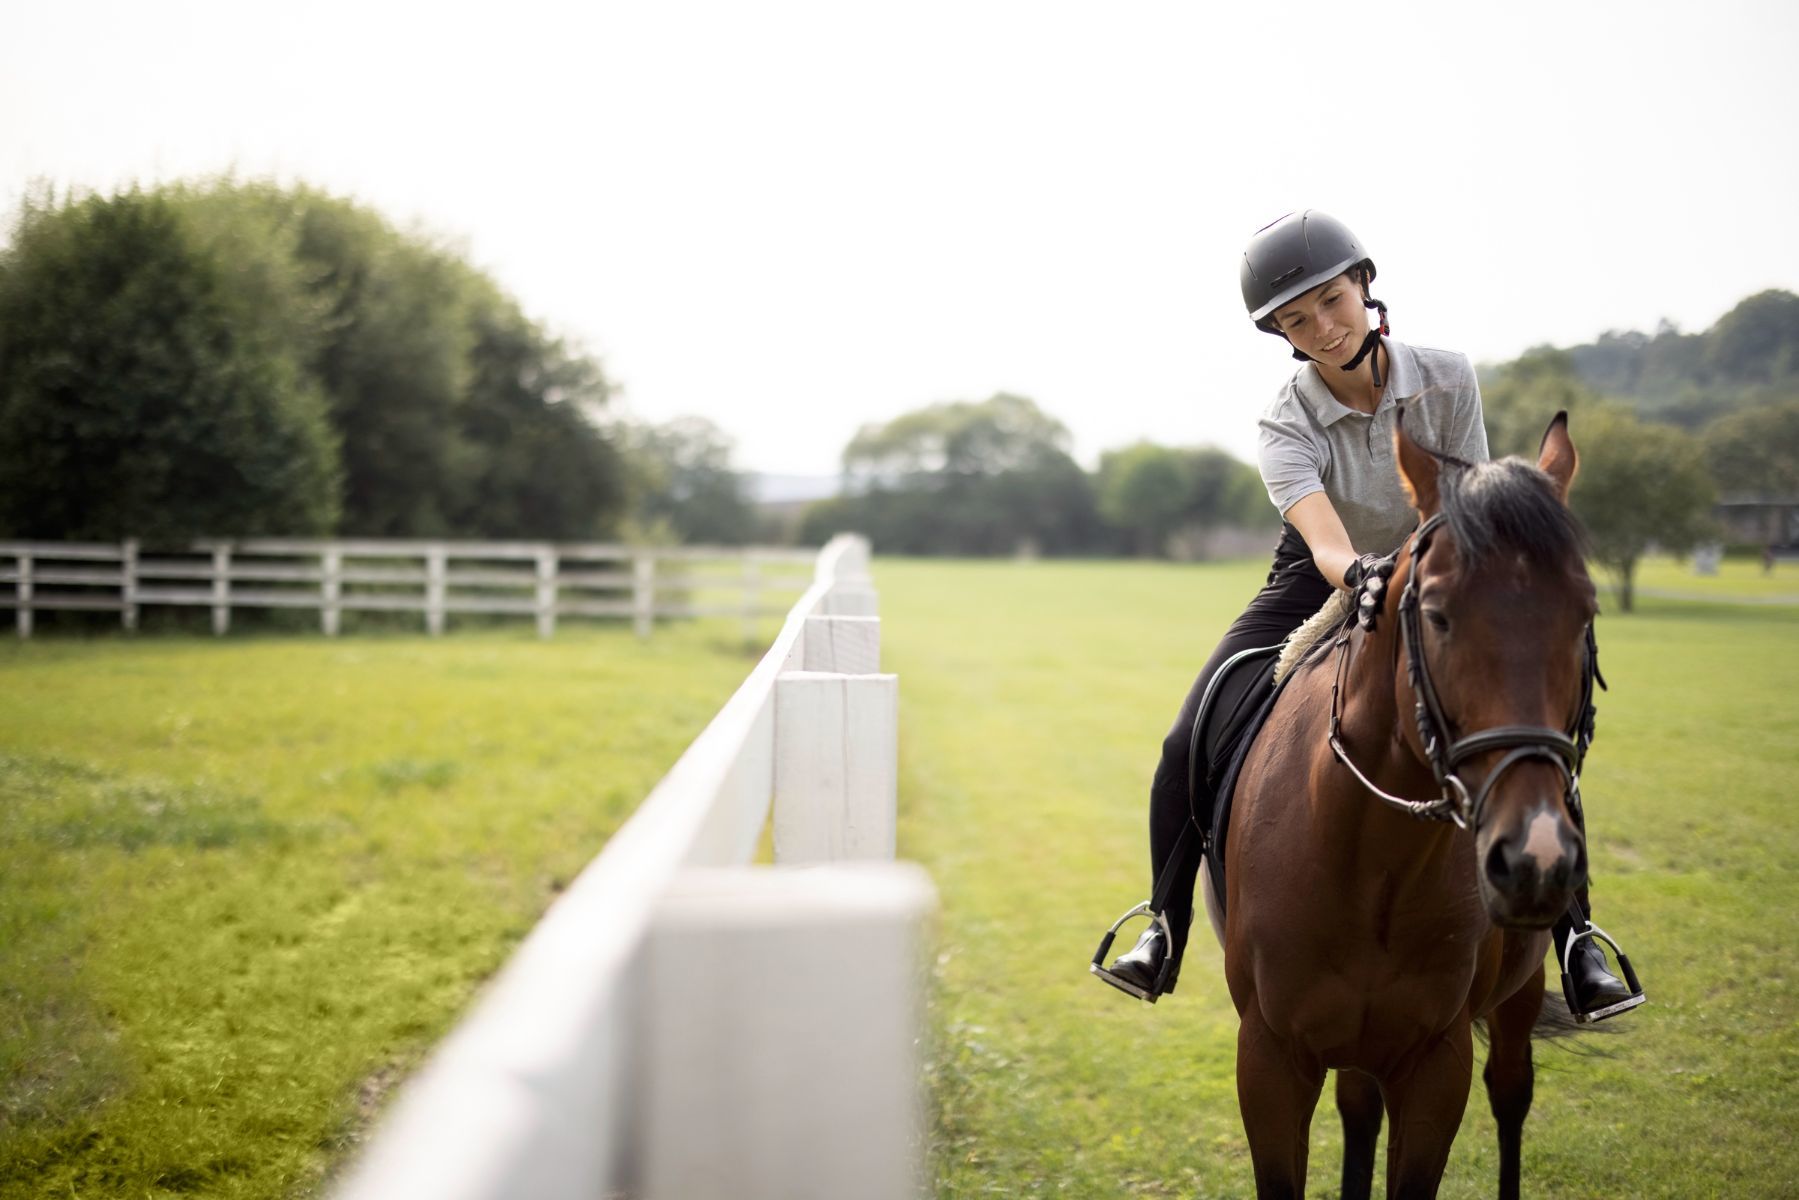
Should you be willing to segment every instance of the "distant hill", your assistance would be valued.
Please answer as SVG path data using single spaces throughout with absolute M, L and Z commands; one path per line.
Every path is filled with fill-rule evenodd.
M 1770 290 L 1748 297 L 1701 334 L 1683 333 L 1665 321 L 1655 333 L 1607 331 L 1594 342 L 1563 350 L 1581 380 L 1602 394 L 1631 401 L 1644 416 L 1695 429 L 1724 414 L 1757 403 L 1799 395 L 1799 296 L 1785 290 Z

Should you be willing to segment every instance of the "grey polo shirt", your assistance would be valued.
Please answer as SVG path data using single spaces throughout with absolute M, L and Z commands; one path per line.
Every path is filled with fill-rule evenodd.
M 1344 406 L 1331 395 L 1314 362 L 1305 362 L 1279 392 L 1259 422 L 1258 466 L 1271 500 L 1283 514 L 1306 495 L 1325 491 L 1358 553 L 1386 553 L 1396 549 L 1416 524 L 1416 515 L 1398 477 L 1392 440 L 1399 406 L 1405 404 L 1407 433 L 1429 448 L 1473 463 L 1487 460 L 1488 448 L 1477 381 L 1471 362 L 1460 353 L 1411 346 L 1385 339 L 1390 364 L 1385 388 L 1374 414 L 1365 414 Z

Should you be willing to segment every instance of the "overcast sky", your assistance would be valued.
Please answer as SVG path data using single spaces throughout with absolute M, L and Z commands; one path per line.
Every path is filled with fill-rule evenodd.
M 1397 337 L 1499 361 L 1541 342 L 1572 344 L 1610 328 L 1705 327 L 1748 293 L 1799 284 L 1799 3 L 1686 3 L 959 3 L 303 4 L 0 1 L 0 204 L 10 213 L 32 179 L 95 189 L 223 171 L 316 183 L 457 241 L 537 318 L 602 357 L 628 411 L 651 421 L 698 413 L 725 428 L 745 469 L 829 473 L 856 427 L 935 401 L 1020 392 L 1068 424 L 1081 460 L 1142 437 L 1252 452 L 1255 415 L 1293 367 L 1280 344 L 1245 321 L 1236 270 L 1248 234 L 1286 210 L 1316 206 L 1350 223 L 1375 257 Z

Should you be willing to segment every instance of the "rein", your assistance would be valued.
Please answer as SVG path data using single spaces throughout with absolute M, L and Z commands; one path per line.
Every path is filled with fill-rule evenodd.
M 1586 626 L 1581 705 L 1572 730 L 1528 725 L 1495 726 L 1453 741 L 1447 736 L 1452 725 L 1443 709 L 1423 652 L 1419 613 L 1418 571 L 1435 530 L 1446 521 L 1441 511 L 1424 522 L 1411 538 L 1408 578 L 1399 603 L 1401 638 L 1406 651 L 1408 677 L 1416 698 L 1414 721 L 1441 794 L 1429 800 L 1412 800 L 1383 791 L 1354 764 L 1340 738 L 1341 692 L 1347 673 L 1353 622 L 1346 625 L 1336 644 L 1338 659 L 1332 690 L 1329 743 L 1335 756 L 1373 796 L 1399 811 L 1418 819 L 1448 821 L 1463 829 L 1477 827 L 1487 798 L 1500 775 L 1518 763 L 1532 758 L 1554 762 L 1564 777 L 1564 799 L 1577 823 L 1584 825 L 1578 776 L 1595 729 L 1594 684 L 1606 686 L 1598 667 L 1596 640 L 1591 622 Z M 1459 768 L 1474 755 L 1500 749 L 1510 750 L 1472 792 L 1460 777 Z

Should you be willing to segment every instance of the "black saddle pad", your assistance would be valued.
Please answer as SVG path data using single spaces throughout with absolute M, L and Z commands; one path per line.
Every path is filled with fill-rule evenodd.
M 1214 798 L 1205 860 L 1222 916 L 1225 896 L 1224 854 L 1235 783 L 1248 753 L 1286 683 L 1298 672 L 1291 672 L 1277 685 L 1272 678 L 1279 647 L 1272 647 L 1264 654 L 1237 664 L 1219 686 L 1217 701 L 1202 726 L 1201 739 L 1207 767 L 1207 780 Z
M 1225 662 L 1212 686 L 1205 709 L 1200 715 L 1199 760 L 1206 767 L 1203 782 L 1213 789 L 1226 772 L 1237 748 L 1253 734 L 1260 708 L 1273 688 L 1273 671 L 1281 645 L 1243 651 Z

